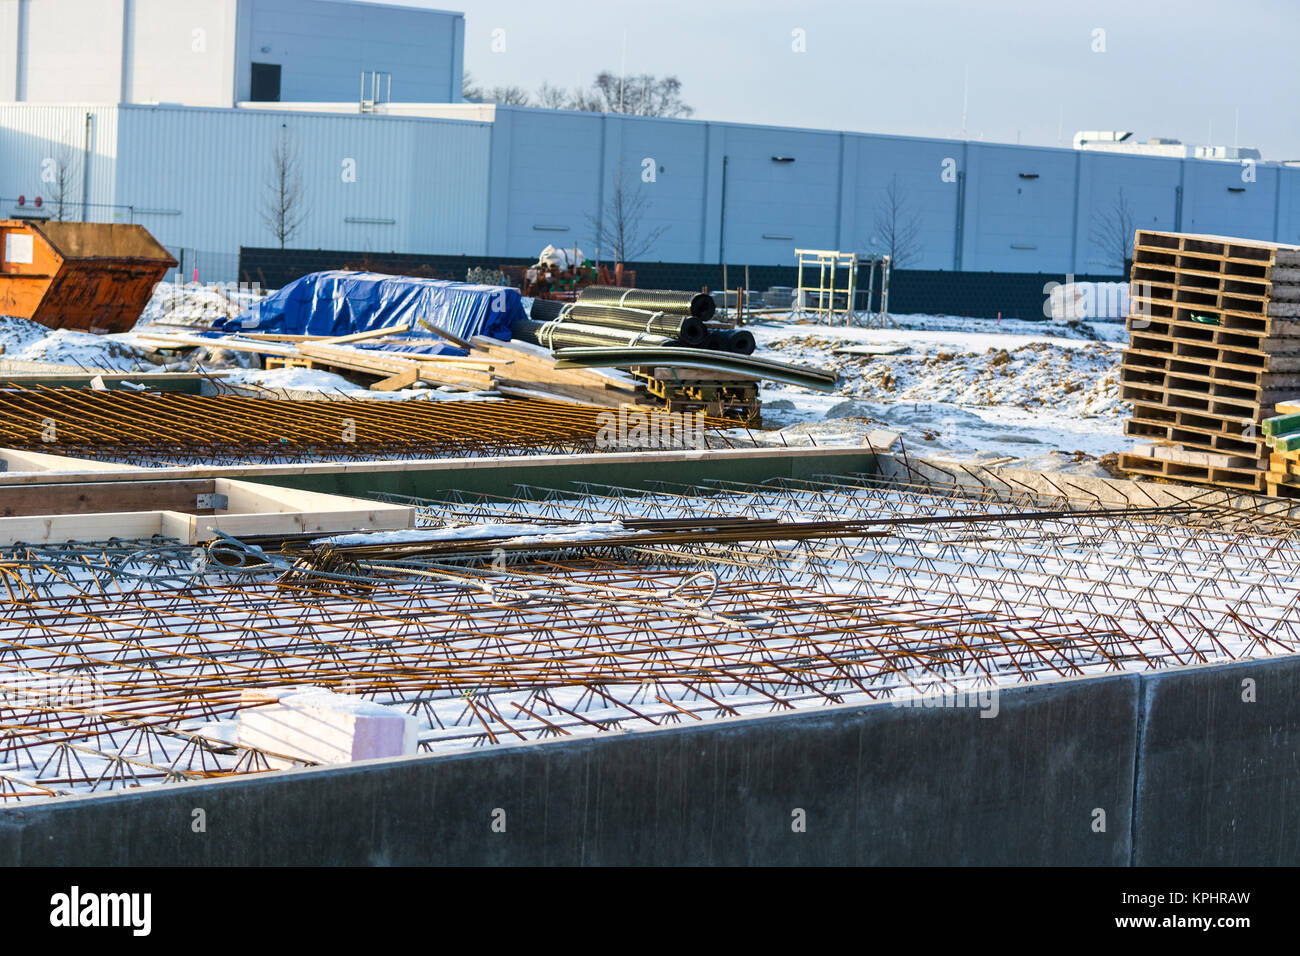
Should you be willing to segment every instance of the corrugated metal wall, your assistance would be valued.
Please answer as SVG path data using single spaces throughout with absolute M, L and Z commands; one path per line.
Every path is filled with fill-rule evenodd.
M 64 219 L 82 219 L 82 200 L 88 204 L 86 214 L 90 221 L 130 221 L 129 211 L 115 207 L 118 146 L 118 115 L 115 107 L 73 105 L 36 107 L 21 105 L 0 105 L 0 213 L 0 217 L 8 217 L 20 211 L 12 201 L 22 194 L 30 202 L 38 195 L 48 204 L 56 199 L 58 165 L 66 163 L 72 172 L 68 201 L 77 208 L 67 210 Z M 88 114 L 90 118 L 89 152 L 85 151 Z M 83 193 L 88 158 L 89 191 Z
M 1300 168 L 1135 156 L 995 144 L 497 107 L 495 111 L 490 252 L 502 256 L 530 256 L 550 241 L 594 251 L 590 218 L 607 208 L 620 166 L 630 187 L 646 195 L 643 229 L 667 228 L 645 260 L 785 266 L 796 247 L 880 251 L 890 183 L 903 204 L 899 222 L 914 226 L 917 242 L 906 268 L 1044 273 L 1117 273 L 1121 271 L 1102 236 L 1114 218 L 1121 188 L 1134 227 L 1208 232 L 1300 243 Z M 657 173 L 652 183 L 636 175 L 651 158 Z
M 302 247 L 345 247 L 392 251 L 434 248 L 460 255 L 486 252 L 486 206 L 490 127 L 482 123 L 292 112 L 129 107 L 121 107 L 118 201 L 135 205 L 137 219 L 170 248 L 198 248 L 201 279 L 220 263 L 221 278 L 234 278 L 240 245 L 271 245 L 277 242 L 262 215 L 273 176 L 273 149 L 283 136 L 300 157 L 302 227 L 286 244 Z
M 626 187 L 646 197 L 642 231 L 664 230 L 642 261 L 789 265 L 796 246 L 878 251 L 883 202 L 892 183 L 917 231 L 916 248 L 904 268 L 1036 273 L 1115 274 L 1121 270 L 1101 237 L 1122 192 L 1136 228 L 1177 229 L 1300 243 L 1300 168 L 1130 156 L 1042 148 L 497 107 L 494 122 L 340 113 L 127 106 L 95 109 L 91 175 L 92 218 L 142 221 L 173 251 L 199 249 L 200 278 L 234 278 L 238 247 L 275 244 L 262 216 L 276 138 L 286 136 L 300 154 L 305 220 L 289 246 L 451 255 L 532 257 L 549 242 L 596 252 L 591 220 L 608 207 L 621 168 Z M 42 163 L 65 144 L 79 152 L 86 107 L 0 106 L 0 196 L 51 194 L 41 183 Z

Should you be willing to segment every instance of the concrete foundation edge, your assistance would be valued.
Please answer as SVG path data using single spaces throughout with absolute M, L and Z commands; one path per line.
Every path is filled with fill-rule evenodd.
M 0 809 L 0 865 L 566 864 L 1196 865 L 1214 863 L 1293 864 L 1300 861 L 1293 810 L 1300 800 L 1300 776 L 1294 772 L 1300 735 L 1300 658 L 1288 656 L 1236 664 L 1025 685 L 1001 691 L 996 718 L 984 718 L 976 708 L 905 708 L 883 703 L 723 721 L 675 729 L 513 746 L 59 800 Z M 1255 701 L 1240 700 L 1245 680 L 1254 681 Z

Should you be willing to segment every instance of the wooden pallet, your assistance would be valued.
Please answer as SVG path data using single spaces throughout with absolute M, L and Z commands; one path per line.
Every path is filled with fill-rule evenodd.
M 662 402 L 667 411 L 688 413 L 702 411 L 712 417 L 729 418 L 747 425 L 758 425 L 761 421 L 761 406 L 757 379 L 743 377 L 720 380 L 716 374 L 698 370 L 678 369 L 648 366 L 638 366 L 630 369 L 631 374 L 640 381 L 648 393 Z
M 1220 263 L 1231 264 L 1240 275 L 1267 275 L 1274 266 L 1294 266 L 1300 263 L 1300 247 L 1261 240 L 1253 240 L 1202 234 L 1160 232 L 1148 230 L 1138 230 L 1135 237 L 1133 261 L 1154 264 L 1171 263 L 1183 268 L 1195 268 L 1196 264 L 1213 265 Z
M 1220 468 L 1257 470 L 1258 464 L 1254 459 L 1188 448 L 1178 445 L 1153 444 L 1135 445 L 1130 453 L 1146 457 L 1186 464 Z
M 1235 434 L 1211 431 L 1173 422 L 1130 418 L 1125 423 L 1125 435 L 1209 451 L 1243 456 L 1262 460 L 1265 446 L 1262 439 L 1245 437 Z
M 1266 484 L 1266 472 L 1253 468 L 1228 468 L 1194 464 L 1122 452 L 1119 457 L 1119 469 L 1132 473 L 1158 477 L 1173 481 L 1221 486 L 1256 492 L 1263 491 Z
M 1121 359 L 1121 396 L 1133 403 L 1133 415 L 1125 424 L 1125 434 L 1150 439 L 1163 448 L 1121 455 L 1121 467 L 1139 474 L 1258 491 L 1283 474 L 1269 469 L 1268 447 L 1258 427 L 1278 400 L 1300 390 L 1300 247 L 1224 237 L 1139 230 L 1136 235 L 1131 280 L 1132 312 L 1125 323 L 1131 340 Z

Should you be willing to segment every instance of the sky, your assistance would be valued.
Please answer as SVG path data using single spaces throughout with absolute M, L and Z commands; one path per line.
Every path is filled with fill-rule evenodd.
M 541 6 L 534 0 L 466 0 L 462 4 L 404 0 L 386 2 L 463 11 L 466 19 L 465 66 L 480 86 L 519 85 L 533 92 L 543 81 L 566 87 L 588 83 L 601 70 L 677 75 L 696 119 L 1069 147 L 1075 130 L 1131 130 L 1137 140 L 1169 136 L 1187 143 L 1256 146 L 1267 160 L 1300 160 L 1300 71 L 1295 50 L 1300 43 L 1300 0 L 1035 0 L 803 0 L 797 3 L 772 0 L 572 0 Z

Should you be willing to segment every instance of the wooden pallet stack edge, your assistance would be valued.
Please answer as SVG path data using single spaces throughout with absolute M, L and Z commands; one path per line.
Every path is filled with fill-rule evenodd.
M 1132 310 L 1126 322 L 1130 338 L 1121 360 L 1121 397 L 1134 404 L 1124 433 L 1149 441 L 1119 456 L 1122 470 L 1180 481 L 1264 491 L 1270 452 L 1259 427 L 1276 403 L 1300 391 L 1300 247 L 1226 237 L 1137 230 L 1130 286 Z
M 1266 475 L 1268 494 L 1275 497 L 1300 498 L 1300 397 L 1275 404 L 1276 415 L 1265 419 L 1262 423 L 1261 428 L 1270 451 Z

